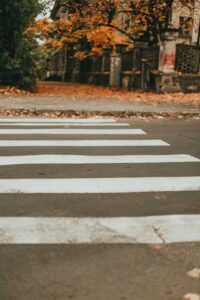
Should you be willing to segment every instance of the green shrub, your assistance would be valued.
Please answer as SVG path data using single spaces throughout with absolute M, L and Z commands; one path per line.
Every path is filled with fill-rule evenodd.
M 37 81 L 41 73 L 41 68 L 43 67 L 45 55 L 39 50 L 37 41 L 33 33 L 28 33 L 24 34 L 29 25 L 33 23 L 36 16 L 41 12 L 42 6 L 38 0 L 1 0 L 0 11 L 0 85 L 13 85 L 23 89 L 32 90 L 34 89 Z

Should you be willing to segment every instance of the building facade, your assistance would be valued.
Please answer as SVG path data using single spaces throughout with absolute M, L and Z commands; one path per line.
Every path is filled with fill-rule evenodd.
M 100 56 L 87 59 L 80 61 L 72 56 L 74 53 L 70 45 L 66 45 L 63 49 L 53 53 L 50 73 L 50 77 L 54 79 L 66 81 L 84 82 L 105 85 L 116 86 L 131 89 L 140 89 L 147 90 L 151 89 L 164 92 L 173 91 L 200 91 L 200 80 L 199 76 L 200 68 L 200 0 L 194 0 L 192 7 L 182 6 L 178 0 L 174 0 L 170 20 L 169 29 L 164 31 L 162 35 L 159 47 L 151 46 L 151 47 L 144 43 L 135 43 L 134 49 L 130 50 L 126 50 L 124 45 L 120 45 L 114 53 L 107 50 Z M 61 4 L 61 0 L 56 0 L 51 16 L 52 20 L 57 20 L 61 18 L 68 19 L 68 12 Z

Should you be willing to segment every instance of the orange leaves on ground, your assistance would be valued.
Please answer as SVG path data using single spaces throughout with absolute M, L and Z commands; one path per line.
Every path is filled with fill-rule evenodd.
M 36 91 L 32 93 L 25 92 L 12 87 L 0 87 L 0 95 L 15 96 L 54 96 L 59 96 L 72 97 L 80 99 L 82 98 L 90 100 L 97 99 L 114 99 L 120 101 L 125 101 L 139 103 L 150 104 L 156 103 L 161 105 L 167 103 L 171 105 L 176 104 L 184 104 L 200 108 L 200 93 L 193 93 L 187 94 L 181 93 L 161 94 L 149 92 L 143 93 L 138 91 L 134 91 L 130 92 L 126 90 L 121 89 L 117 89 L 106 87 L 97 86 L 85 84 L 80 84 L 56 82 L 44 82 L 39 83 Z
M 24 90 L 19 89 L 15 87 L 7 86 L 0 86 L 0 97 L 1 95 L 8 96 L 29 96 L 34 95 L 30 92 L 28 92 Z

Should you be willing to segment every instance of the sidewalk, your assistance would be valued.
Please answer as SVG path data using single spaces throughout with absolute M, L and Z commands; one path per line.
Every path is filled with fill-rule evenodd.
M 15 96 L 9 95 L 7 96 L 0 94 L 0 110 L 2 115 L 4 111 L 18 111 L 18 113 L 34 113 L 35 115 L 45 113 L 76 114 L 76 115 L 83 114 L 89 114 L 121 116 L 147 115 L 177 115 L 200 116 L 200 94 L 188 95 L 185 94 L 181 95 L 166 95 L 135 93 L 132 94 L 127 92 L 122 93 L 121 91 L 111 91 L 107 89 L 92 87 L 81 85 L 76 85 L 41 83 L 43 89 L 43 84 L 51 92 L 56 88 L 61 90 L 61 96 L 57 90 L 53 95 L 44 94 L 44 90 L 42 95 L 38 92 L 34 94 L 23 96 L 24 95 Z M 62 93 L 62 89 L 66 89 L 67 92 L 65 97 Z M 92 93 L 87 95 L 86 88 Z
M 145 103 L 123 101 L 111 99 L 83 99 L 72 97 L 58 97 L 54 96 L 44 97 L 36 97 L 28 96 L 24 97 L 20 96 L 0 96 L 0 109 L 9 110 L 7 109 L 18 110 L 23 110 L 43 112 L 73 112 L 71 111 L 80 112 L 97 113 L 101 112 L 108 113 L 118 113 L 122 112 L 133 113 L 155 113 L 159 114 L 166 113 L 198 114 L 200 114 L 200 108 L 197 108 L 192 105 L 190 106 L 187 104 L 169 104 L 165 103 L 161 104 L 159 103 L 155 103 L 143 104 Z

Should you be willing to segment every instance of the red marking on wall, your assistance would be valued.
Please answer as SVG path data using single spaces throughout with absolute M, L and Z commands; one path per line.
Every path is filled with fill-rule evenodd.
M 164 54 L 163 57 L 163 65 L 168 66 L 174 66 L 175 62 L 175 54 Z

